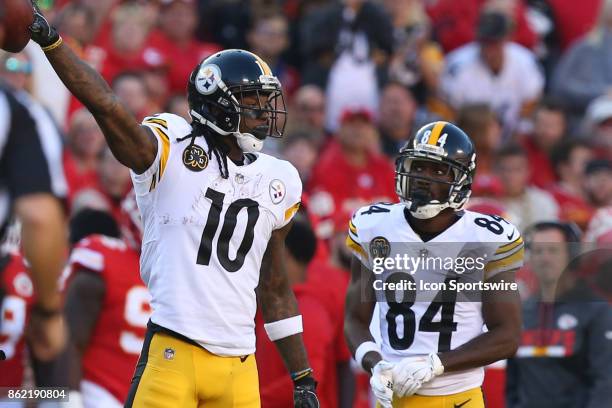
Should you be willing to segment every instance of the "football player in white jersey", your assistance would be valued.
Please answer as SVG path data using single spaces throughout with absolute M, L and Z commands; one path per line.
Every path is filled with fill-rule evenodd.
M 357 362 L 368 372 L 372 372 L 371 387 L 381 407 L 454 408 L 485 407 L 481 388 L 485 365 L 512 356 L 517 348 L 521 331 L 520 302 L 513 283 L 515 270 L 522 265 L 523 243 L 520 234 L 513 225 L 501 218 L 463 210 L 470 195 L 476 164 L 473 142 L 461 129 L 447 122 L 435 122 L 422 127 L 403 147 L 396 162 L 396 188 L 401 204 L 377 204 L 357 210 L 350 223 L 347 244 L 353 251 L 351 284 L 348 290 L 345 326 L 347 340 Z M 369 329 L 371 320 L 377 323 L 381 338 L 376 342 Z M 485 284 L 504 283 L 496 290 L 481 287 Z M 458 284 L 474 288 L 468 292 L 457 291 Z M 399 287 L 382 285 L 401 282 Z M 437 284 L 439 289 L 428 289 L 432 284 Z M 420 263 L 404 263 L 403 259 Z
M 289 163 L 259 152 L 265 138 L 282 136 L 286 114 L 281 85 L 266 63 L 254 54 L 241 50 L 225 50 L 212 55 L 196 66 L 188 81 L 188 96 L 192 123 L 170 113 L 146 117 L 141 126 L 118 100 L 98 73 L 77 57 L 35 7 L 31 33 L 66 86 L 95 116 L 115 157 L 130 169 L 144 228 L 141 256 L 141 276 L 151 294 L 152 316 L 126 404 L 130 407 L 260 407 L 255 351 L 254 317 L 259 301 L 269 337 L 276 343 L 294 382 L 295 407 L 318 407 L 314 381 L 301 337 L 302 323 L 285 271 L 282 257 L 284 241 L 293 217 L 299 206 L 302 186 L 296 169 Z

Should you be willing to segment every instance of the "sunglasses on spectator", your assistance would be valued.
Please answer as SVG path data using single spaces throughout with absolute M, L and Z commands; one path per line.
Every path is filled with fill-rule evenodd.
M 5 61 L 4 66 L 5 71 L 13 73 L 19 73 L 32 74 L 32 66 L 31 62 L 27 61 L 22 61 L 14 57 L 10 57 Z

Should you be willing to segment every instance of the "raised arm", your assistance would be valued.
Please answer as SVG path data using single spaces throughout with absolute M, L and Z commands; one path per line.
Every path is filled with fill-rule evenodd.
M 157 151 L 157 141 L 154 135 L 144 127 L 140 126 L 137 120 L 112 92 L 109 86 L 99 74 L 85 62 L 79 59 L 69 47 L 63 43 L 62 39 L 57 32 L 47 21 L 34 3 L 34 21 L 30 28 L 32 39 L 40 45 L 57 74 L 72 94 L 76 96 L 94 116 L 104 134 L 108 144 L 115 157 L 123 164 L 138 173 L 144 172 L 154 161 Z
M 268 335 L 275 344 L 294 382 L 294 406 L 306 408 L 319 406 L 315 393 L 315 385 L 301 334 L 302 330 L 302 322 L 295 297 L 290 286 L 284 263 L 284 252 L 285 238 L 292 226 L 292 222 L 280 229 L 273 231 L 263 259 L 257 294 L 265 324 L 265 328 Z

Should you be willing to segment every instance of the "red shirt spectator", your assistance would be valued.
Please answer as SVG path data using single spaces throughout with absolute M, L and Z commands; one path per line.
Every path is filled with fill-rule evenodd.
M 319 300 L 318 289 L 309 284 L 300 284 L 293 287 L 303 320 L 303 338 L 311 367 L 314 371 L 314 377 L 319 383 L 317 392 L 322 407 L 337 407 L 337 391 L 329 380 L 334 374 L 328 369 L 330 360 L 334 354 L 335 331 L 334 326 L 326 308 Z M 263 321 L 259 313 L 256 318 L 256 357 L 258 364 L 259 379 L 262 408 L 285 408 L 293 405 L 293 384 L 285 366 L 275 346 L 269 339 L 264 329 Z
M 540 149 L 531 138 L 526 138 L 523 143 L 528 158 L 530 174 L 529 183 L 535 185 L 540 188 L 545 188 L 556 182 L 557 178 L 554 169 L 553 165 L 547 153 Z
M 321 217 L 329 217 L 335 212 L 352 213 L 356 208 L 375 201 L 396 201 L 396 197 L 394 181 L 394 169 L 384 156 L 372 152 L 371 146 L 376 142 L 376 133 L 371 121 L 372 117 L 366 110 L 345 111 L 342 117 L 342 123 L 335 140 L 330 141 L 322 153 L 319 161 L 313 171 L 309 185 L 309 189 L 311 193 L 310 210 Z
M 564 221 L 573 222 L 583 230 L 587 228 L 589 222 L 594 213 L 594 210 L 585 199 L 570 192 L 564 189 L 562 185 L 556 185 L 549 189 L 549 191 L 553 196 L 559 205 L 560 210 L 559 214 L 559 218 Z
M 435 36 L 438 40 L 447 53 L 475 39 L 476 26 L 481 9 L 487 0 L 438 0 L 426 9 L 431 19 Z M 515 30 L 511 40 L 520 44 L 528 48 L 532 48 L 537 43 L 537 37 L 530 27 L 526 17 L 526 8 L 523 1 L 517 1 L 513 11 L 513 18 L 515 22 Z
M 184 92 L 190 75 L 197 64 L 207 57 L 222 49 L 217 45 L 212 43 L 202 43 L 195 40 L 191 40 L 182 46 L 179 45 L 167 37 L 162 32 L 156 31 L 151 34 L 149 45 L 159 52 L 168 63 L 168 79 L 170 92 Z
M 327 310 L 329 314 L 331 323 L 334 327 L 333 332 L 333 352 L 329 354 L 326 363 L 326 370 L 330 373 L 325 388 L 319 389 L 319 394 L 326 392 L 325 399 L 332 403 L 329 407 L 337 407 L 338 395 L 337 396 L 338 384 L 337 365 L 341 363 L 348 363 L 352 356 L 351 355 L 344 336 L 344 308 L 346 293 L 350 278 L 349 272 L 334 267 L 328 262 L 318 260 L 314 260 L 309 266 L 307 272 L 308 279 L 307 282 L 313 288 L 318 288 L 313 293 Z
M 220 50 L 219 46 L 215 44 L 198 42 L 194 38 L 198 20 L 196 4 L 195 0 L 173 0 L 162 3 L 160 13 L 159 30 L 151 34 L 150 44 L 160 51 L 169 63 L 168 77 L 170 92 L 177 92 L 184 93 L 189 76 L 196 65 L 203 59 Z
M 587 33 L 593 26 L 595 22 L 600 8 L 601 0 L 586 0 L 582 1 L 578 4 L 575 0 L 549 0 L 548 3 L 552 9 L 555 22 L 555 28 L 561 43 L 562 49 L 566 49 L 573 41 Z

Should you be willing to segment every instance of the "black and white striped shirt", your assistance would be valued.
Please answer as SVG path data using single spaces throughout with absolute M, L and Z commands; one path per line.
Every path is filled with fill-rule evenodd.
M 29 95 L 24 92 L 15 91 L 0 82 L 0 239 L 4 235 L 4 231 L 9 220 L 14 200 L 22 196 L 35 193 L 50 193 L 60 198 L 66 197 L 67 187 L 62 165 L 62 139 L 57 127 L 51 117 L 40 104 L 31 99 Z

